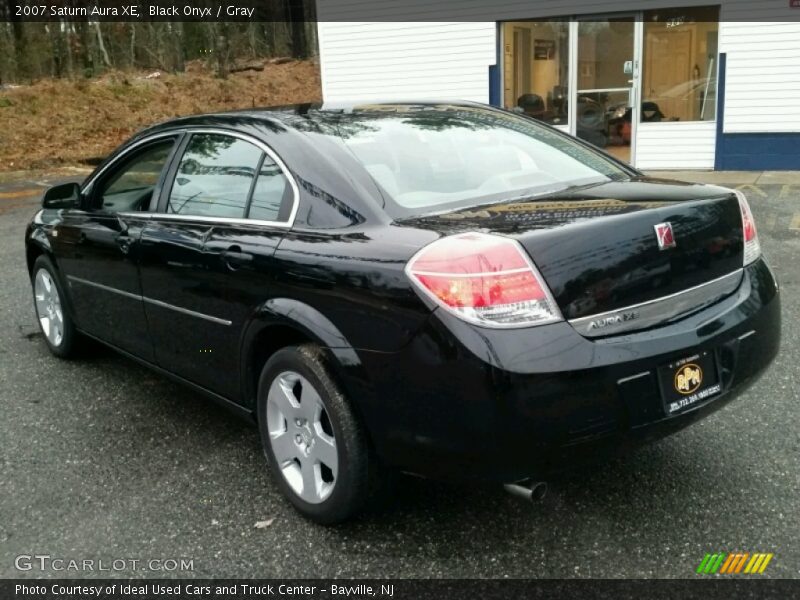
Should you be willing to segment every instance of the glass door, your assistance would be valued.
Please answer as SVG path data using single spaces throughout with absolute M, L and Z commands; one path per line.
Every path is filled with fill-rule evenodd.
M 632 163 L 636 126 L 639 120 L 638 110 L 633 107 L 638 106 L 639 46 L 641 21 L 632 14 L 603 17 L 592 17 L 577 21 L 577 39 L 575 47 L 574 95 L 572 118 L 574 134 L 626 162 Z

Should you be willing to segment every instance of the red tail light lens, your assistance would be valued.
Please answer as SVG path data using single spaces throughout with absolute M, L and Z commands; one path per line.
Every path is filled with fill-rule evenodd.
M 519 244 L 513 240 L 499 236 L 477 233 L 466 233 L 443 238 L 424 248 L 407 264 L 406 271 L 412 282 L 428 297 L 447 310 L 467 321 L 487 327 L 523 327 L 560 321 L 562 317 L 544 281 Z
M 744 265 L 746 266 L 759 258 L 761 254 L 761 249 L 757 234 L 755 222 L 748 202 L 745 195 L 741 192 L 737 190 L 736 194 L 738 199 L 741 212 L 744 238 Z

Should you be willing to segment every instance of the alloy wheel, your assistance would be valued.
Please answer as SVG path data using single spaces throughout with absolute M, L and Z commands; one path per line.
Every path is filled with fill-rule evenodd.
M 35 276 L 34 287 L 35 302 L 38 319 L 43 333 L 52 346 L 56 347 L 60 346 L 64 338 L 64 318 L 60 295 L 51 274 L 44 268 L 38 270 Z
M 330 419 L 319 393 L 305 377 L 294 371 L 281 372 L 273 381 L 268 392 L 266 414 L 270 445 L 281 473 L 292 490 L 304 501 L 311 504 L 317 504 L 326 500 L 332 492 L 336 482 L 339 461 L 336 441 Z

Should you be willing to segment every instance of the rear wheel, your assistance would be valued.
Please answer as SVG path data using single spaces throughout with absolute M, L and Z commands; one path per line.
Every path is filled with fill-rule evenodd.
M 40 328 L 48 347 L 53 354 L 62 358 L 69 358 L 75 356 L 78 344 L 78 334 L 65 305 L 65 297 L 54 266 L 48 257 L 42 255 L 36 259 L 32 272 L 32 283 L 35 307 Z
M 263 447 L 275 482 L 293 505 L 305 516 L 317 522 L 328 524 L 345 520 L 363 508 L 376 486 L 378 466 L 364 429 L 341 390 L 336 384 L 325 366 L 321 349 L 311 344 L 282 349 L 273 355 L 265 366 L 260 377 L 258 397 L 258 418 Z

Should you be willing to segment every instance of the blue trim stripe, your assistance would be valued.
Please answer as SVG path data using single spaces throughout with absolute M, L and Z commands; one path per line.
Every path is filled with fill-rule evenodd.
M 502 62 L 501 31 L 502 24 L 497 22 L 496 37 L 496 64 L 489 66 L 489 104 L 497 107 L 501 107 L 502 101 L 502 79 L 501 66 Z
M 722 170 L 724 161 L 723 154 L 724 141 L 723 139 L 725 111 L 726 79 L 727 53 L 719 53 L 717 95 L 716 130 L 715 170 Z
M 800 133 L 748 133 L 746 134 L 725 134 L 717 142 L 721 156 L 720 165 L 716 168 L 724 170 L 800 170 Z

